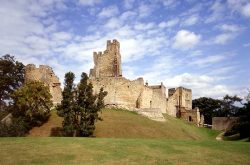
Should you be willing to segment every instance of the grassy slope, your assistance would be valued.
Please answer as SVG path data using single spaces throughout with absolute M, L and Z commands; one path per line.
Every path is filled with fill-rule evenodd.
M 58 137 L 52 138 L 35 138 L 28 137 L 24 138 L 0 138 L 0 164 L 8 165 L 9 164 L 44 164 L 48 165 L 53 164 L 109 164 L 140 164 L 144 165 L 151 164 L 193 164 L 212 165 L 210 164 L 222 165 L 226 164 L 231 165 L 239 164 L 244 165 L 250 164 L 250 143 L 242 142 L 197 141 L 189 140 L 183 141 L 155 139 L 129 139 L 95 138 L 62 138 Z
M 167 120 L 166 122 L 161 122 L 153 121 L 147 118 L 140 115 L 135 114 L 135 113 L 123 110 L 112 110 L 104 109 L 101 115 L 104 121 L 98 121 L 96 125 L 96 130 L 94 134 L 96 137 L 109 138 L 159 138 L 170 139 L 193 140 L 201 140 L 214 139 L 218 132 L 209 129 L 203 128 L 199 128 L 182 120 L 181 120 L 167 116 L 165 116 Z M 49 122 L 44 124 L 43 126 L 32 129 L 29 136 L 50 136 L 51 132 L 51 128 L 60 127 L 63 120 L 53 112 Z
M 165 122 L 161 122 L 153 121 L 145 117 L 143 117 L 132 112 L 121 110 L 111 110 L 105 109 L 102 114 L 104 121 L 98 121 L 96 127 L 95 133 L 96 137 L 131 138 L 158 138 L 177 139 L 196 140 L 203 139 L 203 140 L 215 138 L 218 132 L 209 129 L 203 128 L 198 128 L 195 126 L 182 120 L 171 117 L 166 115 L 165 117 L 167 121 Z

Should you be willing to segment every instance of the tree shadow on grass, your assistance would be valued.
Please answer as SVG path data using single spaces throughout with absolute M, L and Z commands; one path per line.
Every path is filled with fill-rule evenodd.
M 51 128 L 50 136 L 53 137 L 63 137 L 64 135 L 63 128 L 61 127 L 55 127 Z

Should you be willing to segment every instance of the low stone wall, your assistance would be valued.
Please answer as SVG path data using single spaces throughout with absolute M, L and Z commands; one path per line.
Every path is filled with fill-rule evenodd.
M 214 130 L 218 130 L 222 131 L 222 130 L 224 131 L 230 129 L 234 124 L 238 122 L 240 118 L 238 117 L 213 117 L 212 120 L 212 129 Z
M 0 122 L 4 124 L 8 125 L 12 123 L 12 115 L 10 112 L 8 115 L 3 118 Z

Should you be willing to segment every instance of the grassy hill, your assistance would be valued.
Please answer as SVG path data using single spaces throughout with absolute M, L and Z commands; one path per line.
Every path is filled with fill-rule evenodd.
M 179 119 L 174 118 L 167 115 L 165 117 L 167 121 L 165 122 L 161 122 L 153 121 L 147 118 L 130 111 L 122 110 L 108 109 L 103 110 L 101 115 L 104 121 L 98 121 L 96 125 L 96 130 L 94 134 L 95 137 L 110 138 L 156 138 L 167 139 L 190 140 L 203 140 L 214 139 L 218 132 L 209 129 L 203 128 L 198 128 L 192 124 Z M 47 123 L 40 127 L 37 127 L 31 130 L 29 136 L 50 136 L 56 128 L 61 127 L 62 118 L 58 117 L 55 112 L 52 112 L 52 115 Z

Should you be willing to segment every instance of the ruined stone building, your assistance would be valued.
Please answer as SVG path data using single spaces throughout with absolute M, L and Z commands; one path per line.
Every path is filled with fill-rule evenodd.
M 89 80 L 93 85 L 93 91 L 97 94 L 102 86 L 109 94 L 104 98 L 104 102 L 107 107 L 112 107 L 123 108 L 137 112 L 154 120 L 163 121 L 165 120 L 162 114 L 165 113 L 174 117 L 182 118 L 191 122 L 198 123 L 200 122 L 200 114 L 198 109 L 192 110 L 192 90 L 181 87 L 168 89 L 168 95 L 166 92 L 166 88 L 162 83 L 158 85 L 149 85 L 143 81 L 143 77 L 132 81 L 122 76 L 122 70 L 120 48 L 120 43 L 116 40 L 111 41 L 107 41 L 106 51 L 102 52 L 93 52 L 94 68 L 90 70 Z M 52 96 L 52 100 L 55 105 L 61 102 L 62 95 L 59 78 L 54 73 L 50 66 L 40 65 L 38 69 L 34 64 L 28 64 L 25 69 L 25 81 L 39 81 L 45 83 L 49 88 Z
M 59 78 L 55 75 L 51 67 L 44 65 L 40 65 L 37 69 L 36 66 L 33 64 L 28 64 L 25 68 L 25 82 L 35 81 L 39 81 L 44 83 L 45 85 L 49 87 L 50 92 L 52 96 L 52 101 L 54 105 L 61 103 L 62 97 L 62 90 L 61 90 Z
M 185 119 L 189 121 L 195 122 L 199 121 L 199 112 L 196 110 L 192 110 L 192 90 L 181 87 L 177 88 L 172 88 L 168 90 L 168 99 L 166 93 L 166 87 L 162 84 L 150 86 L 146 83 L 145 85 L 143 78 L 139 78 L 135 80 L 129 80 L 122 76 L 121 58 L 120 49 L 120 43 L 116 40 L 111 41 L 107 41 L 106 50 L 103 52 L 93 53 L 94 63 L 94 68 L 90 70 L 90 80 L 92 83 L 95 91 L 97 94 L 102 86 L 108 93 L 104 101 L 106 106 L 111 106 L 118 107 L 135 110 L 140 113 L 149 117 L 153 119 L 160 120 L 163 118 L 162 113 L 166 113 L 172 116 L 176 117 L 180 117 Z

